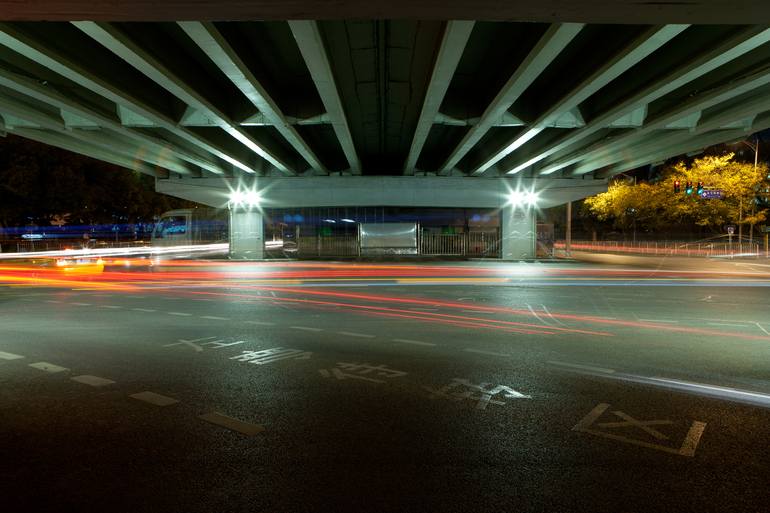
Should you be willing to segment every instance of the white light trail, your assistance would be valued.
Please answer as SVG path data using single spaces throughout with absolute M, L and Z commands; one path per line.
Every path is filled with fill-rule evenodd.
M 71 249 L 47 251 L 8 253 L 0 254 L 0 260 L 40 259 L 45 258 L 65 258 L 69 259 L 78 258 L 124 257 L 135 256 L 148 256 L 152 257 L 212 253 L 226 253 L 229 249 L 229 243 L 165 246 L 161 247 L 153 246 L 147 246 L 124 248 Z

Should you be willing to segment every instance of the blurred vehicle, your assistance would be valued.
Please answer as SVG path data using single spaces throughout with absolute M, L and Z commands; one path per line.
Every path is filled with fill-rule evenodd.
M 103 272 L 105 265 L 103 258 L 78 254 L 71 257 L 64 256 L 56 258 L 54 262 L 57 269 L 69 274 L 95 274 Z
M 169 211 L 162 214 L 152 233 L 151 242 L 152 246 L 177 246 L 222 243 L 228 242 L 229 219 L 227 210 L 208 208 L 196 208 L 194 209 L 181 209 Z

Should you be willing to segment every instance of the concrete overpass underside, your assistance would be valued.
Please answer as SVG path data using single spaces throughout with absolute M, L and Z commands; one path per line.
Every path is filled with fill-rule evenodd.
M 159 191 L 222 207 L 227 201 L 227 190 L 250 186 L 266 191 L 264 201 L 275 206 L 369 205 L 487 207 L 508 208 L 506 191 L 523 188 L 540 192 L 543 207 L 558 204 L 599 192 L 612 175 L 721 142 L 735 141 L 770 126 L 770 27 L 762 25 L 687 25 L 673 15 L 674 24 L 616 24 L 447 20 L 319 20 L 106 22 L 102 21 L 0 22 L 0 132 L 16 134 L 156 176 Z

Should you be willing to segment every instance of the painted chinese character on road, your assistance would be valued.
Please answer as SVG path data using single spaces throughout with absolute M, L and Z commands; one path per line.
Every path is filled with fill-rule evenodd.
M 331 369 L 322 369 L 318 371 L 323 377 L 328 378 L 334 377 L 339 380 L 354 379 L 379 383 L 385 383 L 384 379 L 377 379 L 377 377 L 388 379 L 405 376 L 406 372 L 390 369 L 384 365 L 374 365 L 366 363 L 358 363 L 338 362 L 336 367 Z
M 476 401 L 476 409 L 485 410 L 488 404 L 504 405 L 505 401 L 499 399 L 519 399 L 523 398 L 530 399 L 532 396 L 525 395 L 507 386 L 488 383 L 473 384 L 467 379 L 454 378 L 451 383 L 440 388 L 436 389 L 429 387 L 422 387 L 430 393 L 430 398 L 443 398 L 458 401 L 465 400 Z
M 174 343 L 164 345 L 164 347 L 184 346 L 196 352 L 201 352 L 204 350 L 204 346 L 215 349 L 219 349 L 236 345 L 242 344 L 246 341 L 241 340 L 226 342 L 225 339 L 216 339 L 218 338 L 213 336 L 211 337 L 207 337 L 189 340 L 187 339 L 178 339 L 178 341 Z
M 232 357 L 229 359 L 260 365 L 271 363 L 277 361 L 289 359 L 309 359 L 312 353 L 296 349 L 278 347 L 269 349 L 254 351 L 243 351 L 242 354 Z

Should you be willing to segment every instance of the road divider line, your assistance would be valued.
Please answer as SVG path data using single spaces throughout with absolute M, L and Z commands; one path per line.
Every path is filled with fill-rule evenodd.
M 263 426 L 247 422 L 216 412 L 211 412 L 199 416 L 200 419 L 205 421 L 243 434 L 249 436 L 253 436 L 265 430 Z
M 227 321 L 232 320 L 229 318 L 216 316 L 212 316 L 206 315 L 205 316 L 201 316 L 202 319 L 216 320 L 223 321 Z
M 375 335 L 360 333 L 343 331 L 339 331 L 335 333 L 342 335 L 351 337 L 364 338 L 375 338 Z
M 320 328 L 309 327 L 299 326 L 290 326 L 291 329 L 306 331 L 317 332 L 324 331 Z
M 31 367 L 45 372 L 52 373 L 56 373 L 63 372 L 68 370 L 68 368 L 63 367 L 53 364 L 46 362 L 37 362 L 28 365 Z
M 170 397 L 159 394 L 149 391 L 139 393 L 131 394 L 130 397 L 153 405 L 162 407 L 178 403 L 179 401 Z
M 81 375 L 70 378 L 71 380 L 88 385 L 94 387 L 100 387 L 110 385 L 116 382 L 112 380 L 91 375 Z
M 491 356 L 505 357 L 509 357 L 510 355 L 508 354 L 489 351 L 483 350 L 474 349 L 470 348 L 467 348 L 463 350 L 466 352 L 486 355 Z
M 640 317 L 639 321 L 643 322 L 662 323 L 678 324 L 680 322 L 676 320 L 671 320 L 651 319 L 641 319 Z
M 394 338 L 393 341 L 395 342 L 414 345 L 423 346 L 436 346 L 436 344 L 427 342 L 419 341 L 415 340 L 407 339 Z
M 738 327 L 747 327 L 746 324 L 730 323 L 709 322 L 708 324 L 714 326 L 719 326 Z
M 188 316 L 192 316 L 192 314 L 191 313 L 177 312 L 165 312 L 169 315 L 178 316 L 183 316 L 187 317 Z
M 11 353 L 0 351 L 0 359 L 7 360 L 13 360 L 26 358 L 23 356 Z
M 610 374 L 615 373 L 615 370 L 596 366 L 585 365 L 566 362 L 556 361 L 547 361 L 547 363 L 558 366 L 586 370 L 590 371 Z

